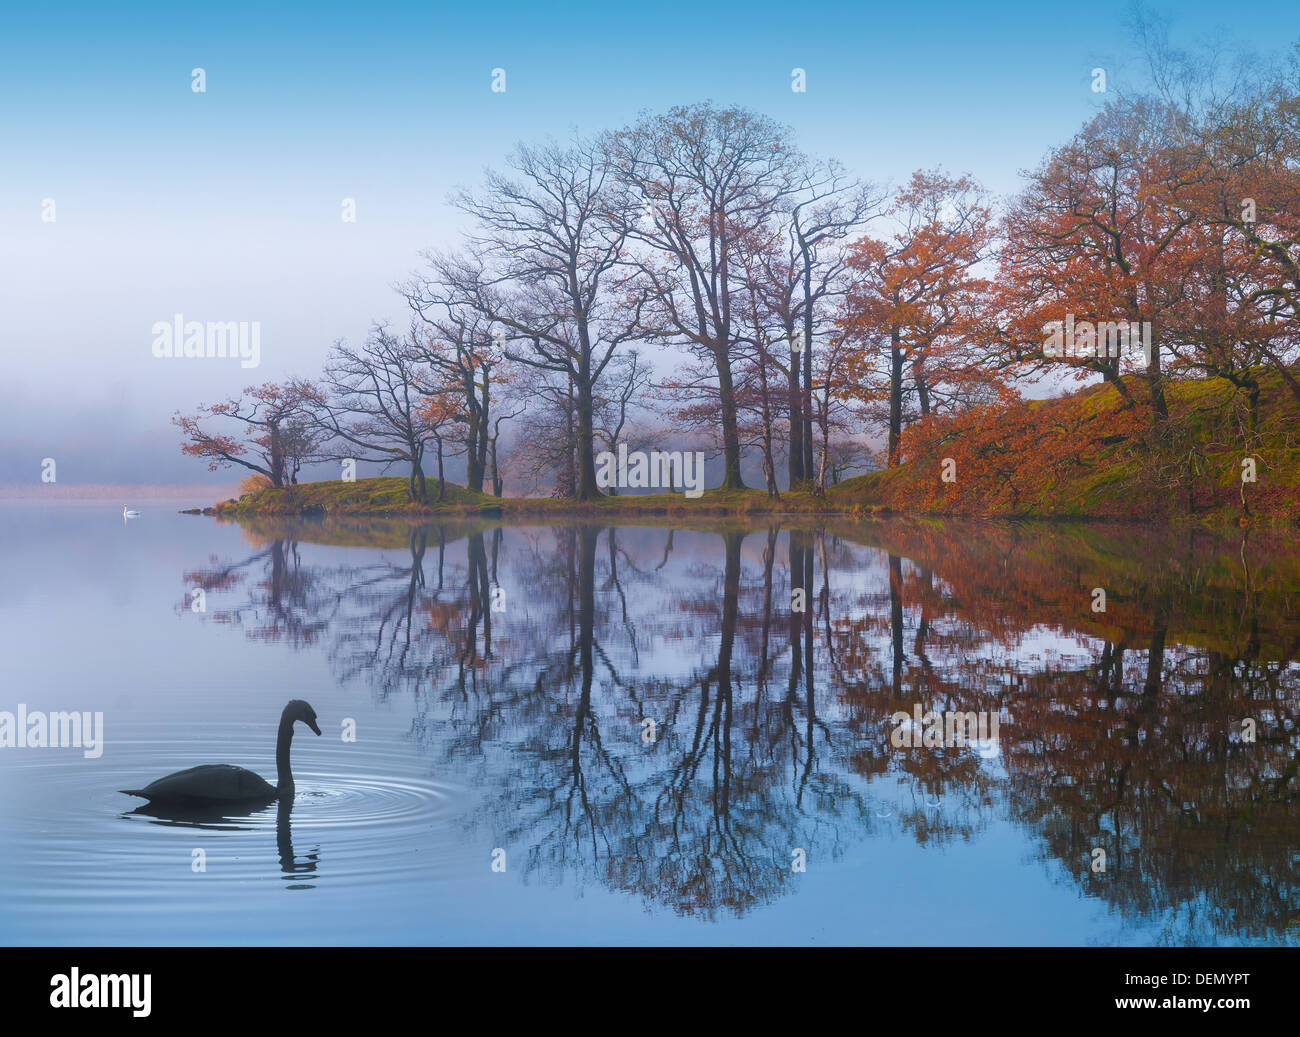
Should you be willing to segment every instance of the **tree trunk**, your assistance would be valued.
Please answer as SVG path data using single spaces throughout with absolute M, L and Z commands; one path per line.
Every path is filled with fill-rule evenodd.
M 802 388 L 803 422 L 803 450 L 804 454 L 802 462 L 805 480 L 813 478 L 814 466 L 814 437 L 812 419 L 812 366 L 811 311 L 805 315 L 805 333 L 803 345 L 803 384 Z
M 1151 361 L 1147 368 L 1146 377 L 1151 405 L 1153 410 L 1155 427 L 1159 430 L 1164 429 L 1167 423 L 1168 415 L 1168 409 L 1164 391 L 1163 377 L 1160 362 L 1159 347 L 1153 343 Z
M 773 453 L 773 414 L 771 394 L 767 373 L 768 354 L 765 343 L 760 340 L 759 351 L 759 366 L 762 431 L 762 461 L 765 484 L 770 497 L 779 500 L 779 493 L 775 477 L 775 465 Z
M 577 476 L 576 499 L 583 501 L 595 500 L 603 496 L 597 486 L 594 459 L 593 403 L 590 381 L 589 358 L 581 357 L 579 368 L 577 410 L 578 414 L 577 461 Z
M 805 479 L 805 471 L 803 465 L 803 425 L 799 363 L 802 357 L 792 349 L 789 368 L 789 403 L 790 419 L 788 463 L 789 486 L 792 490 Z
M 891 370 L 889 394 L 888 468 L 898 467 L 900 452 L 902 396 L 903 356 L 900 341 L 900 331 L 896 326 L 891 333 Z
M 408 490 L 411 500 L 416 503 L 425 501 L 426 483 L 419 457 L 412 459 L 412 469 L 408 484 Z
M 445 494 L 444 459 L 444 446 L 440 436 L 437 441 L 438 469 L 438 481 L 439 485 L 438 494 L 438 500 L 440 503 L 444 500 Z
M 470 411 L 466 437 L 466 484 L 468 489 L 475 492 L 482 492 L 483 473 L 482 469 L 477 463 L 477 448 L 479 425 L 477 410 Z
M 745 489 L 740 467 L 740 449 L 738 423 L 738 412 L 729 360 L 724 350 L 715 350 L 715 359 L 718 372 L 724 452 L 724 474 L 721 489 L 728 490 Z
M 829 455 L 829 418 L 825 418 L 820 422 L 822 433 L 822 449 L 817 478 L 817 491 L 819 495 L 825 495 L 826 489 L 826 474 Z M 829 408 L 829 400 L 826 400 L 827 408 Z
M 283 488 L 285 481 L 285 459 L 279 426 L 274 422 L 267 424 L 270 456 L 270 477 L 274 488 Z

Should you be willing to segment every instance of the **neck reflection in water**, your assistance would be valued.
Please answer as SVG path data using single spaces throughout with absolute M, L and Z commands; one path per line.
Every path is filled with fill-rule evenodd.
M 237 805 L 193 806 L 159 803 L 148 803 L 127 812 L 123 816 L 139 816 L 151 818 L 157 824 L 217 831 L 258 831 L 266 826 L 255 823 L 267 819 L 272 808 L 260 803 L 243 808 Z M 295 856 L 292 838 L 291 817 L 295 805 L 292 794 L 279 797 L 274 804 L 277 854 L 282 877 L 291 883 L 288 889 L 313 889 L 315 884 L 295 880 L 316 873 L 319 860 L 319 846 L 314 846 L 311 852 L 301 858 Z
M 1139 925 L 1161 924 L 1176 942 L 1282 938 L 1297 901 L 1296 715 L 1300 702 L 1300 617 L 1292 589 L 1300 583 L 1295 545 L 1265 535 L 900 521 L 686 529 L 605 526 L 503 527 L 486 521 L 416 526 L 384 520 L 295 524 L 262 519 L 245 526 L 248 554 L 182 577 L 208 591 L 206 619 L 297 648 L 326 644 L 336 679 L 411 710 L 411 733 L 435 772 L 487 790 L 468 824 L 518 848 L 526 872 L 598 884 L 690 916 L 741 915 L 799 890 L 801 858 L 825 868 L 874 839 L 907 838 L 929 847 L 976 839 L 994 823 L 1018 826 L 1052 875 Z M 996 744 L 893 745 L 892 715 L 923 712 L 995 719 Z M 301 871 L 287 848 L 286 808 L 281 868 Z M 1106 611 L 1095 611 L 1096 587 L 1107 589 Z

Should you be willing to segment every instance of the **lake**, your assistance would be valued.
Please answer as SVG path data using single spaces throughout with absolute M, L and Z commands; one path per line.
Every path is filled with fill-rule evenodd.
M 101 750 L 12 744 L 0 749 L 0 939 L 4 944 L 620 944 L 969 945 L 1300 944 L 1300 555 L 1295 538 L 1264 532 L 884 520 L 737 519 L 676 529 L 658 518 L 614 526 L 550 520 L 507 526 L 486 518 L 422 524 L 384 519 L 232 523 L 176 514 L 162 501 L 127 521 L 113 502 L 0 502 L 0 712 L 103 714 Z M 294 800 L 245 812 L 169 813 L 120 792 L 197 763 L 236 763 L 274 781 L 276 724 L 287 701 L 298 697 L 316 708 L 322 736 L 298 724 L 293 743 Z

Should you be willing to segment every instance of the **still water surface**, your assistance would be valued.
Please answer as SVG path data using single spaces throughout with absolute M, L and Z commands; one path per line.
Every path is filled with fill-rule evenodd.
M 891 521 L 709 527 L 265 522 L 246 527 L 172 513 L 163 502 L 126 523 L 112 504 L 0 504 L 0 711 L 103 711 L 106 747 L 96 760 L 73 748 L 0 748 L 0 942 L 7 944 L 430 944 L 457 943 L 1070 944 L 1300 944 L 1300 736 L 1300 558 L 1295 540 L 1266 535 Z M 296 728 L 293 802 L 226 816 L 167 816 L 117 792 L 198 763 L 236 763 L 274 780 L 275 727 L 286 700 L 299 697 L 316 707 L 324 736 Z M 895 747 L 892 715 L 916 708 L 997 717 L 997 744 Z

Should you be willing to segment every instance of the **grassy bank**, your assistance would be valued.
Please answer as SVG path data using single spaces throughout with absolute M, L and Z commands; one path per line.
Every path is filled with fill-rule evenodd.
M 1112 385 L 1096 385 L 1050 401 L 1025 400 L 931 421 L 906 433 L 903 465 L 848 480 L 819 497 L 807 491 L 785 492 L 775 501 L 762 490 L 712 490 L 691 501 L 680 494 L 620 496 L 585 502 L 545 497 L 492 497 L 448 482 L 439 502 L 436 479 L 427 481 L 428 500 L 411 503 L 403 477 L 307 483 L 281 489 L 266 488 L 204 511 L 229 517 L 322 515 L 465 516 L 701 519 L 769 515 L 858 516 L 887 513 L 1018 519 L 1190 522 L 1210 525 L 1300 525 L 1300 406 L 1275 374 L 1260 376 L 1259 418 L 1253 426 L 1244 395 L 1219 378 L 1168 384 L 1169 425 L 1161 437 L 1152 430 L 1140 380 L 1130 378 L 1128 402 Z M 1257 481 L 1242 482 L 1242 460 L 1253 458 Z
M 597 516 L 625 515 L 683 517 L 829 513 L 829 503 L 809 492 L 783 493 L 777 502 L 761 490 L 709 491 L 693 501 L 679 493 L 608 497 L 586 503 L 557 498 L 493 497 L 447 482 L 441 502 L 437 500 L 437 480 L 428 481 L 426 503 L 410 502 L 405 478 L 381 477 L 352 481 L 320 481 L 280 489 L 268 488 L 219 504 L 204 512 L 229 517 L 317 515 L 380 515 Z
M 443 500 L 418 505 L 409 499 L 406 478 L 381 477 L 349 481 L 333 480 L 303 483 L 279 489 L 268 487 L 219 504 L 212 510 L 216 514 L 235 517 L 266 515 L 272 516 L 345 514 L 423 514 L 429 512 L 470 515 L 493 512 L 502 503 L 498 499 L 446 482 Z M 429 485 L 430 495 L 437 498 L 437 484 L 435 479 Z
M 959 418 L 944 418 L 904 436 L 904 465 L 847 480 L 827 494 L 832 510 L 865 513 L 882 511 L 951 516 L 1044 519 L 1192 522 L 1213 526 L 1252 524 L 1292 526 L 1300 522 L 1300 404 L 1275 373 L 1262 373 L 1257 418 L 1253 425 L 1245 394 L 1220 378 L 1167 383 L 1169 421 L 1162 435 L 1153 431 L 1144 385 L 1135 377 L 1128 378 L 1129 402 L 1111 385 L 1095 385 L 1060 398 L 977 409 Z M 1243 483 L 1243 458 L 1254 460 L 1256 481 Z

